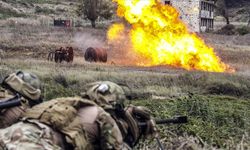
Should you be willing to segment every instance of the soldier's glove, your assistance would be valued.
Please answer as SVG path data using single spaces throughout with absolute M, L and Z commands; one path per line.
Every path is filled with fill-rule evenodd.
M 154 119 L 151 119 L 146 122 L 147 124 L 145 131 L 143 133 L 146 137 L 150 136 L 155 137 L 157 134 L 156 124 Z
M 138 121 L 142 122 L 146 122 L 147 125 L 143 127 L 141 127 L 141 132 L 144 136 L 148 137 L 151 136 L 155 137 L 157 133 L 156 124 L 154 119 L 152 115 L 151 116 L 151 112 L 148 108 L 141 106 L 136 106 L 138 107 L 134 107 L 133 112 L 136 117 Z

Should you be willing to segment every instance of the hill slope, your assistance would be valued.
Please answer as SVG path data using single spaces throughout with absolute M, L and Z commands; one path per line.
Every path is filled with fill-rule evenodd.
M 41 18 L 73 18 L 77 17 L 76 12 L 75 14 L 78 4 L 79 6 L 79 1 L 66 1 L 46 0 L 2 0 L 4 1 L 0 1 L 0 19 L 6 19 L 14 17 L 21 18 L 27 18 L 31 20 L 37 20 Z
M 38 20 L 42 18 L 66 18 L 70 19 L 77 18 L 79 19 L 76 12 L 81 2 L 80 0 L 27 0 L 4 0 L 0 1 L 0 20 L 2 19 L 6 19 L 14 17 L 17 18 L 26 18 Z M 248 21 L 248 14 L 247 10 L 249 9 L 250 3 L 248 0 L 225 0 L 226 4 L 229 9 L 230 15 L 233 21 Z

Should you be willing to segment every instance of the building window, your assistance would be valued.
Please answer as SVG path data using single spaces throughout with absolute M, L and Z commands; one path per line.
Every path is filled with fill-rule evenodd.
M 170 5 L 170 1 L 169 0 L 165 0 L 164 3 L 166 5 Z
M 201 5 L 201 10 L 205 10 L 205 4 L 202 0 Z

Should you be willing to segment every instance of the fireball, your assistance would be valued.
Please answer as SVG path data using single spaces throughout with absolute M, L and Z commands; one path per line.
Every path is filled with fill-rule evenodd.
M 107 34 L 109 41 L 112 41 L 113 43 L 113 40 L 116 40 L 121 38 L 121 36 L 120 36 L 122 32 L 124 32 L 125 27 L 124 26 L 123 24 L 113 24 L 110 28 Z
M 233 71 L 230 67 L 221 61 L 219 57 L 215 53 L 213 48 L 205 44 L 203 40 L 194 33 L 190 32 L 185 24 L 179 18 L 179 14 L 177 10 L 171 6 L 162 4 L 157 0 L 112 0 L 117 3 L 117 15 L 122 18 L 123 18 L 131 25 L 128 34 L 129 39 L 132 46 L 132 50 L 138 57 L 135 63 L 136 65 L 145 66 L 170 65 L 172 66 L 181 67 L 188 70 L 200 70 L 214 72 L 220 72 Z M 109 41 L 113 41 L 119 38 L 120 33 L 124 31 L 124 25 L 119 24 L 109 27 L 108 36 Z

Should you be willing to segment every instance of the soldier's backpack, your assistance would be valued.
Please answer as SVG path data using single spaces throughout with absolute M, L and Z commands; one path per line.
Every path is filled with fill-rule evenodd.
M 70 97 L 68 98 L 59 98 L 51 100 L 35 106 L 30 109 L 25 113 L 23 117 L 27 119 L 34 119 L 38 120 L 42 123 L 46 124 L 55 129 L 61 132 L 65 135 L 66 141 L 73 146 L 75 150 L 81 150 L 86 149 L 90 150 L 94 148 L 92 146 L 87 140 L 87 138 L 85 132 L 78 116 L 77 117 L 77 112 L 79 108 L 82 108 L 86 106 L 96 106 L 96 104 L 90 101 L 81 98 L 75 97 Z

